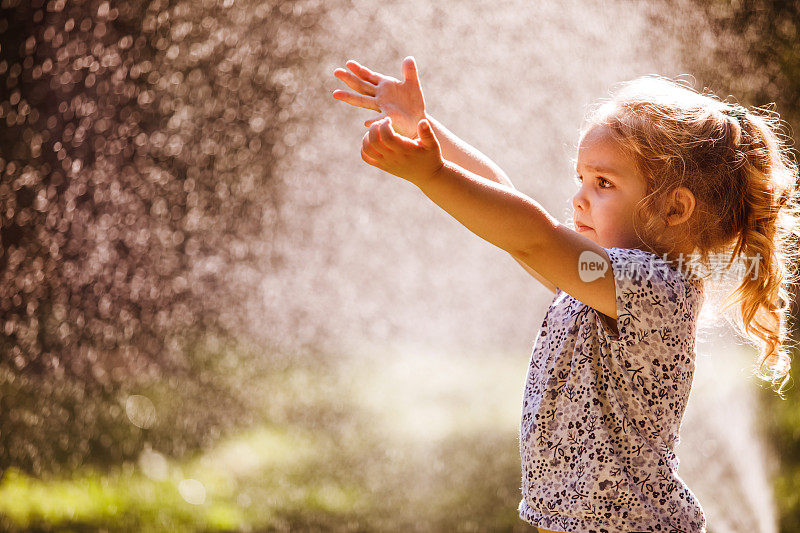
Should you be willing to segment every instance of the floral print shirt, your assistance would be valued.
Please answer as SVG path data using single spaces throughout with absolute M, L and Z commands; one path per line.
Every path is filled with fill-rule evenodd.
M 559 289 L 546 314 L 535 342 L 525 385 L 520 436 L 523 498 L 519 506 L 520 517 L 535 526 L 565 533 L 634 532 L 706 533 L 706 519 L 700 503 L 678 474 L 678 459 L 674 453 L 683 414 L 690 392 L 694 370 L 696 322 L 704 299 L 702 280 L 690 278 L 657 255 L 638 249 L 606 248 L 611 264 L 605 275 L 613 274 L 616 286 L 617 333 L 613 320 Z

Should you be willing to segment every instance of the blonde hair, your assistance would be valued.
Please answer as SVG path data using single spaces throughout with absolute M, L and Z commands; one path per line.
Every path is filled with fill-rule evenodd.
M 757 258 L 755 272 L 747 272 L 736 289 L 724 299 L 729 302 L 722 311 L 739 302 L 734 327 L 760 350 L 753 372 L 756 377 L 773 385 L 780 384 L 776 391 L 780 396 L 789 378 L 791 358 L 786 348 L 789 343 L 787 327 L 791 303 L 789 287 L 797 283 L 798 278 L 791 265 L 798 260 L 798 247 L 794 239 L 800 235 L 800 213 L 798 205 L 798 168 L 790 148 L 791 142 L 777 113 L 766 108 L 744 109 L 719 99 L 709 92 L 699 93 L 682 81 L 656 76 L 645 76 L 619 85 L 609 98 L 600 102 L 590 110 L 581 135 L 598 126 L 606 126 L 622 150 L 632 157 L 641 176 L 647 182 L 647 194 L 638 204 L 633 218 L 640 237 L 655 253 L 670 255 L 675 247 L 661 241 L 668 207 L 667 195 L 677 187 L 687 187 L 695 196 L 695 209 L 686 225 L 687 237 L 695 248 L 700 265 L 707 269 L 713 257 L 729 257 L 728 271 L 738 257 Z

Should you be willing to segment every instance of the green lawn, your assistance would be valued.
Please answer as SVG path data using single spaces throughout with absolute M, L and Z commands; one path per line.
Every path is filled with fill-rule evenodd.
M 408 346 L 371 348 L 347 356 L 335 355 L 254 359 L 254 354 L 200 354 L 206 375 L 214 377 L 214 387 L 176 387 L 157 382 L 133 390 L 155 409 L 155 423 L 150 429 L 126 428 L 113 432 L 145 446 L 131 460 L 103 468 L 82 465 L 63 474 L 35 478 L 9 468 L 0 482 L 0 530 L 79 531 L 483 531 L 535 531 L 518 518 L 520 471 L 517 433 L 527 357 L 492 354 L 448 356 Z M 681 473 L 704 504 L 713 526 L 747 513 L 755 502 L 741 496 L 738 478 L 744 471 L 732 446 L 714 460 L 719 475 L 707 481 L 707 443 L 722 438 L 702 418 L 726 407 L 709 394 L 739 384 L 740 368 L 750 353 L 723 366 L 705 360 L 698 373 L 707 376 L 695 383 L 688 421 L 682 432 Z M 772 435 L 783 460 L 782 469 L 773 481 L 784 531 L 790 531 L 797 508 L 797 468 L 790 459 L 796 447 L 797 412 L 792 402 L 769 399 L 758 416 L 766 426 L 786 428 Z M 201 423 L 219 424 L 227 412 L 232 420 L 253 420 L 247 424 L 237 423 L 210 440 L 187 438 L 186 433 Z M 163 451 L 173 436 L 179 441 L 203 443 L 178 456 Z M 217 402 L 216 389 L 236 389 L 235 402 Z M 723 479 L 729 479 L 727 492 L 719 489 Z M 754 392 L 752 383 L 743 391 Z M 90 413 L 102 412 L 94 405 Z
M 519 406 L 527 361 L 525 357 L 447 360 L 435 353 L 411 353 L 408 349 L 374 356 L 361 354 L 332 365 L 304 361 L 248 380 L 247 389 L 253 406 L 261 406 L 255 423 L 217 440 L 214 445 L 176 460 L 146 448 L 136 460 L 102 471 L 82 466 L 66 477 L 33 478 L 10 468 L 0 483 L 0 525 L 2 529 L 77 530 L 266 531 L 293 530 L 372 531 L 376 530 L 531 531 L 516 516 L 520 474 L 517 434 Z M 141 391 L 152 397 L 158 411 L 170 404 L 155 391 Z

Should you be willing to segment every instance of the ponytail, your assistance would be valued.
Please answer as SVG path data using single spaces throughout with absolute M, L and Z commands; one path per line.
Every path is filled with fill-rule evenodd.
M 740 217 L 742 227 L 731 251 L 731 262 L 742 257 L 749 266 L 739 286 L 724 299 L 728 302 L 723 311 L 738 301 L 739 305 L 735 325 L 740 332 L 758 347 L 760 353 L 752 371 L 756 377 L 778 387 L 775 391 L 781 396 L 790 378 L 791 355 L 787 349 L 789 336 L 788 327 L 792 299 L 789 289 L 798 282 L 797 273 L 792 270 L 798 259 L 798 244 L 795 237 L 800 236 L 800 214 L 798 206 L 797 166 L 776 133 L 778 118 L 749 113 L 737 120 L 731 116 L 731 121 L 738 122 L 742 135 L 735 135 L 740 153 L 744 156 L 738 170 L 744 183 L 744 195 Z

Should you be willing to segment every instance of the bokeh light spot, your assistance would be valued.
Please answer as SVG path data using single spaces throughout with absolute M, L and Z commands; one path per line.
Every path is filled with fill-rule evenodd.
M 206 491 L 205 487 L 201 482 L 194 479 L 185 479 L 178 483 L 178 489 L 181 496 L 186 502 L 195 505 L 202 505 L 206 499 Z
M 142 395 L 130 395 L 127 399 L 125 407 L 127 415 L 131 423 L 138 427 L 145 429 L 152 427 L 156 420 L 156 410 L 154 405 L 150 399 Z

